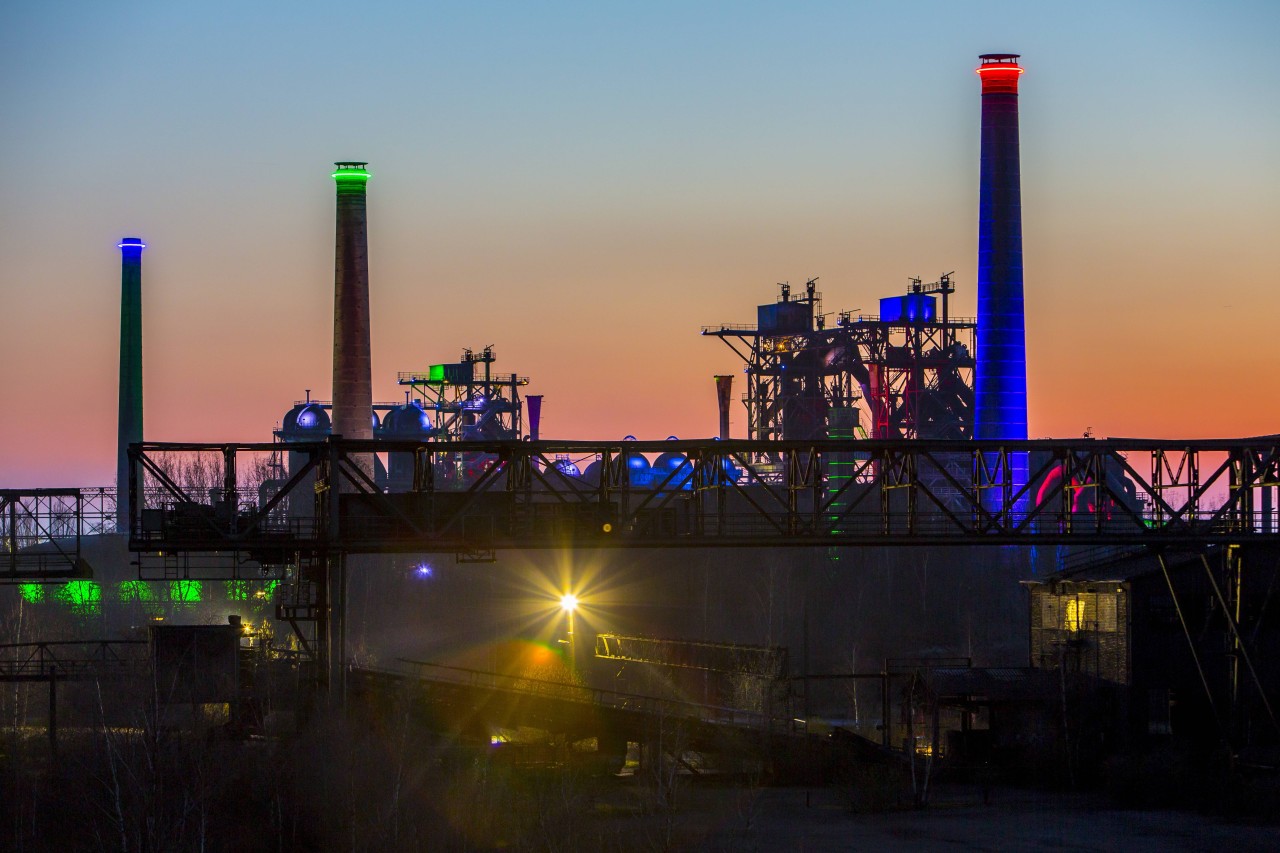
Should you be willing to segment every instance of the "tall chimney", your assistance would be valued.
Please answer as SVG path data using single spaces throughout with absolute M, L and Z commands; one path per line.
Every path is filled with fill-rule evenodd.
M 984 54 L 977 72 L 982 84 L 981 138 L 975 393 L 975 439 L 1026 440 L 1028 433 L 1018 119 L 1018 82 L 1023 70 L 1018 64 L 1018 54 Z M 1026 454 L 1017 454 L 1013 462 L 1013 482 L 1015 489 L 1026 483 Z
M 333 177 L 336 183 L 336 230 L 332 434 L 349 439 L 372 439 L 372 409 L 369 287 L 367 248 L 366 183 L 370 176 L 363 162 L 337 162 Z
M 129 478 L 127 448 L 130 444 L 141 442 L 143 437 L 142 321 L 141 302 L 141 256 L 146 246 L 139 237 L 126 237 L 117 245 L 122 254 L 118 432 L 116 489 L 117 532 L 128 533 L 130 523 Z
M 1015 54 L 985 54 L 977 71 L 982 82 L 982 107 L 979 222 L 975 437 L 981 439 L 1025 439 L 1027 435 L 1026 378 L 1018 122 L 1018 79 L 1022 71 Z

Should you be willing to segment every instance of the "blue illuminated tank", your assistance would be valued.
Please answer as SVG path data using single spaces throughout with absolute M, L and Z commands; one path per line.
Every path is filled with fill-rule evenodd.
M 649 460 L 640 453 L 624 453 L 627 481 L 632 487 L 645 488 L 649 487 L 652 476 L 652 470 Z M 638 441 L 634 435 L 628 435 L 623 438 L 624 443 Z
M 652 468 L 653 486 L 660 486 L 664 481 L 668 481 L 668 488 L 681 488 L 688 489 L 692 488 L 692 479 L 693 467 L 686 456 L 678 452 L 669 451 L 660 455 L 654 462 Z
M 380 426 L 375 423 L 375 438 L 395 441 L 423 441 L 433 436 L 435 432 L 428 414 L 419 401 L 411 401 L 391 409 L 385 413 Z M 413 452 L 389 452 L 387 456 L 387 486 L 393 492 L 412 490 L 415 465 Z
M 286 441 L 294 440 L 298 441 L 321 440 L 329 435 L 331 428 L 331 421 L 328 413 L 318 402 L 304 402 L 296 405 L 284 415 L 279 436 Z
M 380 437 L 387 438 L 414 439 L 424 438 L 433 432 L 433 428 L 429 415 L 417 400 L 394 408 L 387 412 L 383 418 L 380 430 Z
M 645 488 L 650 486 L 653 474 L 651 465 L 646 457 L 638 453 L 631 453 L 626 455 L 626 467 L 629 483 L 632 487 Z
M 571 461 L 568 457 L 557 458 L 553 464 L 554 468 L 567 477 L 578 479 L 582 478 L 583 474 L 576 464 Z
M 628 483 L 635 488 L 649 488 L 654 475 L 653 469 L 646 457 L 639 453 L 626 453 L 625 458 L 625 469 Z M 601 461 L 597 459 L 589 464 L 583 471 L 582 478 L 587 484 L 598 485 L 601 479 Z M 629 436 L 627 440 L 634 441 L 634 437 Z
M 322 403 L 308 399 L 297 403 L 284 415 L 279 428 L 275 432 L 276 437 L 288 444 L 299 444 L 305 442 L 323 442 L 332 435 L 332 422 L 329 412 Z M 296 472 L 310 460 L 309 454 L 290 449 L 287 458 L 287 472 Z M 293 500 L 289 502 L 290 518 L 310 517 L 313 509 L 303 501 Z M 374 481 L 381 485 L 386 481 L 386 472 L 381 459 L 374 456 Z M 376 412 L 371 411 L 371 423 L 376 436 L 380 427 L 380 420 Z M 299 495 L 309 489 L 304 488 L 298 490 Z M 314 481 L 313 473 L 307 476 Z

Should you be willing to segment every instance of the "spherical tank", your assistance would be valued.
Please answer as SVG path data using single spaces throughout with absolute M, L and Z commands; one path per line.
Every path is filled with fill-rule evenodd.
M 656 486 L 669 477 L 668 487 L 691 487 L 692 465 L 684 454 L 673 451 L 669 451 L 660 455 L 653 463 L 653 474 Z
M 415 401 L 394 408 L 387 412 L 382 420 L 381 433 L 382 437 L 393 438 L 413 439 L 426 437 L 432 431 L 432 424 L 428 415 L 419 402 Z
M 626 458 L 626 469 L 631 486 L 644 488 L 649 486 L 653 476 L 652 466 L 646 457 L 638 453 L 627 453 Z
M 375 427 L 375 435 L 382 439 L 402 441 L 420 441 L 428 438 L 434 433 L 429 416 L 417 400 L 393 408 L 384 414 L 380 428 Z M 414 474 L 414 455 L 410 452 L 390 452 L 388 456 L 388 486 L 392 492 L 407 491 L 412 487 Z
M 584 477 L 577 465 L 567 458 L 557 458 L 554 463 L 554 468 L 567 477 L 576 478 L 580 478 Z
M 313 440 L 323 438 L 331 432 L 331 421 L 329 415 L 320 404 L 313 402 L 304 402 L 296 405 L 285 414 L 279 434 L 286 440 Z

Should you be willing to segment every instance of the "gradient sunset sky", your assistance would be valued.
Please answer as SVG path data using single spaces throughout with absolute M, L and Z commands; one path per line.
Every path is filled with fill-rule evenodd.
M 707 437 L 717 430 L 712 376 L 742 365 L 700 325 L 755 321 L 755 304 L 776 299 L 776 282 L 819 277 L 826 310 L 876 310 L 878 297 L 904 292 L 908 276 L 957 272 L 956 314 L 972 315 L 975 303 L 980 52 L 1022 53 L 1021 126 L 1031 436 L 1227 437 L 1280 432 L 1280 50 L 1280 3 L 1271 2 L 517 3 L 31 3 L 9 6 L 0 36 L 1 163 L 0 486 L 104 485 L 113 480 L 119 316 L 119 237 L 144 237 L 144 362 L 147 440 L 264 441 L 294 400 L 331 392 L 334 160 L 368 160 L 374 399 L 403 400 L 395 375 L 494 344 L 500 370 L 531 376 L 527 393 L 545 394 L 544 437 Z M 744 411 L 735 403 L 734 435 L 743 435 Z

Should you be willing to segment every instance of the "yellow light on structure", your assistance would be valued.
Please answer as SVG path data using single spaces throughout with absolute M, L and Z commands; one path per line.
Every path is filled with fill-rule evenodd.
M 560 606 L 563 611 L 571 613 L 576 610 L 578 603 L 578 598 L 574 595 L 570 593 L 566 593 L 560 597 Z

